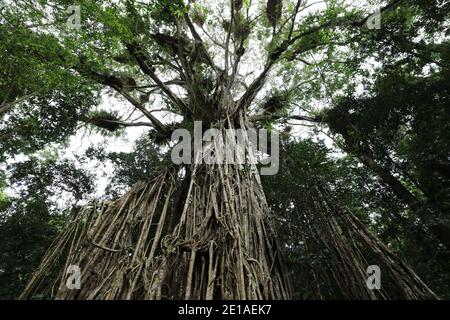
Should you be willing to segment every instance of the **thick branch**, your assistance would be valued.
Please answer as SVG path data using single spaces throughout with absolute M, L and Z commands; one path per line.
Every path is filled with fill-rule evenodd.
M 97 72 L 88 68 L 81 58 L 80 65 L 76 67 L 77 71 L 97 81 L 102 84 L 106 85 L 114 89 L 127 99 L 134 107 L 140 111 L 151 121 L 155 128 L 160 131 L 164 131 L 165 127 L 161 122 L 148 111 L 145 107 L 126 92 L 125 92 L 120 84 L 120 79 L 113 76 L 104 75 Z
M 134 127 L 145 126 L 154 128 L 154 127 L 153 123 L 147 122 L 127 122 L 119 120 L 115 120 L 103 119 L 101 121 L 105 123 L 109 123 L 111 124 L 120 126 L 125 127 Z M 87 122 L 91 123 L 95 125 L 95 124 L 93 121 L 87 120 Z
M 271 59 L 261 73 L 252 83 L 246 91 L 239 101 L 237 105 L 236 111 L 244 109 L 246 109 L 251 103 L 261 89 L 265 83 L 268 74 L 274 62 Z
M 202 39 L 196 30 L 195 27 L 187 14 L 185 14 L 185 19 L 188 26 L 195 40 L 197 46 L 198 45 L 199 46 L 206 61 L 214 70 L 217 76 L 220 74 L 219 68 L 215 65 L 212 59 L 208 53 Z
M 315 33 L 326 28 L 338 26 L 352 26 L 361 27 L 372 16 L 370 15 L 359 21 L 349 21 L 348 19 L 332 21 L 327 22 L 312 28 L 293 37 L 289 33 L 289 37 L 283 41 L 281 43 L 274 51 L 270 53 L 268 62 L 267 62 L 266 66 L 262 72 L 253 82 L 241 98 L 238 103 L 236 111 L 248 107 L 261 89 L 265 83 L 267 75 L 274 64 L 279 60 L 281 56 L 289 47 L 302 38 Z M 395 0 L 379 10 L 382 12 L 387 11 L 402 0 Z M 310 48 L 311 50 L 317 46 L 314 46 Z
M 187 111 L 191 114 L 192 113 L 188 106 L 167 87 L 159 78 L 156 74 L 154 70 L 149 63 L 147 57 L 142 53 L 142 49 L 136 44 L 127 44 L 127 48 L 132 55 L 134 56 L 140 67 L 142 71 L 152 79 L 161 89 L 169 98 L 170 100 L 183 109 Z

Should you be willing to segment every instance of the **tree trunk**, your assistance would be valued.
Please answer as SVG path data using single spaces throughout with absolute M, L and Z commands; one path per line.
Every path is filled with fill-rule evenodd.
M 86 207 L 76 219 L 68 225 L 48 252 L 41 265 L 20 297 L 30 297 L 37 292 L 48 292 L 49 296 L 61 299 L 288 299 L 290 295 L 289 282 L 283 268 L 281 246 L 277 243 L 269 219 L 269 211 L 255 165 L 216 164 L 212 165 L 201 164 L 191 166 L 184 180 L 186 190 L 179 192 L 178 201 L 174 201 L 176 191 L 179 187 L 180 168 L 165 169 L 150 181 L 139 183 L 117 201 L 101 204 L 94 203 Z M 69 265 L 78 265 L 81 272 L 81 290 L 71 290 L 66 285 L 66 270 Z M 44 279 L 53 273 L 58 281 L 50 283 Z M 65 251 L 67 255 L 64 265 L 57 262 L 62 259 Z

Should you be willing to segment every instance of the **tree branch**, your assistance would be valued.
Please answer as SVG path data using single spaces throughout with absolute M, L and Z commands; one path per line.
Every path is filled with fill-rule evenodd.
M 168 88 L 159 78 L 156 74 L 153 69 L 150 65 L 146 56 L 142 52 L 142 48 L 135 43 L 133 44 L 127 44 L 127 48 L 132 55 L 134 56 L 140 67 L 142 71 L 152 79 L 161 89 L 168 97 L 170 100 L 190 114 L 192 114 L 192 112 L 187 105 Z
M 8 111 L 15 105 L 25 101 L 36 94 L 32 93 L 18 98 L 15 100 L 11 102 L 1 104 L 0 107 L 0 115 Z
M 105 123 L 108 123 L 117 125 L 125 127 L 134 127 L 145 126 L 154 128 L 156 127 L 152 124 L 154 123 L 146 122 L 128 122 L 117 120 L 102 119 L 101 121 Z M 85 121 L 87 122 L 95 125 L 96 124 L 89 120 Z
M 91 78 L 97 81 L 102 84 L 106 85 L 114 89 L 118 92 L 130 102 L 133 106 L 144 114 L 153 124 L 155 128 L 160 131 L 164 131 L 165 127 L 161 122 L 148 111 L 145 107 L 126 92 L 123 89 L 119 84 L 120 79 L 113 76 L 104 75 L 90 69 L 82 59 L 80 59 L 80 65 L 76 66 L 75 69 L 82 74 Z
M 263 114 L 261 115 L 256 115 L 249 118 L 249 120 L 253 122 L 262 121 L 277 120 L 281 119 L 286 120 L 298 120 L 311 122 L 316 123 L 321 123 L 321 119 L 317 117 L 313 117 L 296 115 L 290 115 L 270 114 Z

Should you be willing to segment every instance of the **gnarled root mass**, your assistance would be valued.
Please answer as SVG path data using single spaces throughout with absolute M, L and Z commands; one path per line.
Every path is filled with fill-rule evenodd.
M 269 212 L 258 176 L 252 169 L 235 165 L 194 165 L 182 175 L 179 169 L 165 169 L 149 181 L 140 183 L 115 202 L 90 203 L 64 229 L 48 251 L 40 266 L 23 292 L 21 298 L 33 297 L 37 294 L 59 299 L 286 299 L 290 297 L 290 288 L 283 269 L 281 251 L 267 222 Z M 65 282 L 71 274 L 65 274 L 71 264 L 78 266 L 81 272 L 81 289 L 69 289 Z

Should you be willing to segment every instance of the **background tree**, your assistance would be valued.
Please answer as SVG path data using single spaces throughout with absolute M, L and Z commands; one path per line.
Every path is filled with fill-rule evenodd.
M 0 292 L 0 299 L 13 299 L 17 297 L 39 264 L 45 252 L 54 240 L 64 223 L 76 212 L 79 201 L 83 199 L 93 191 L 93 178 L 80 169 L 74 164 L 68 161 L 60 161 L 53 155 L 47 155 L 41 158 L 34 157 L 29 160 L 15 164 L 7 169 L 9 184 L 14 187 L 14 196 L 2 195 L 0 221 L 0 253 L 1 257 L 0 270 L 0 280 L 2 284 Z M 64 205 L 59 200 L 64 197 Z

